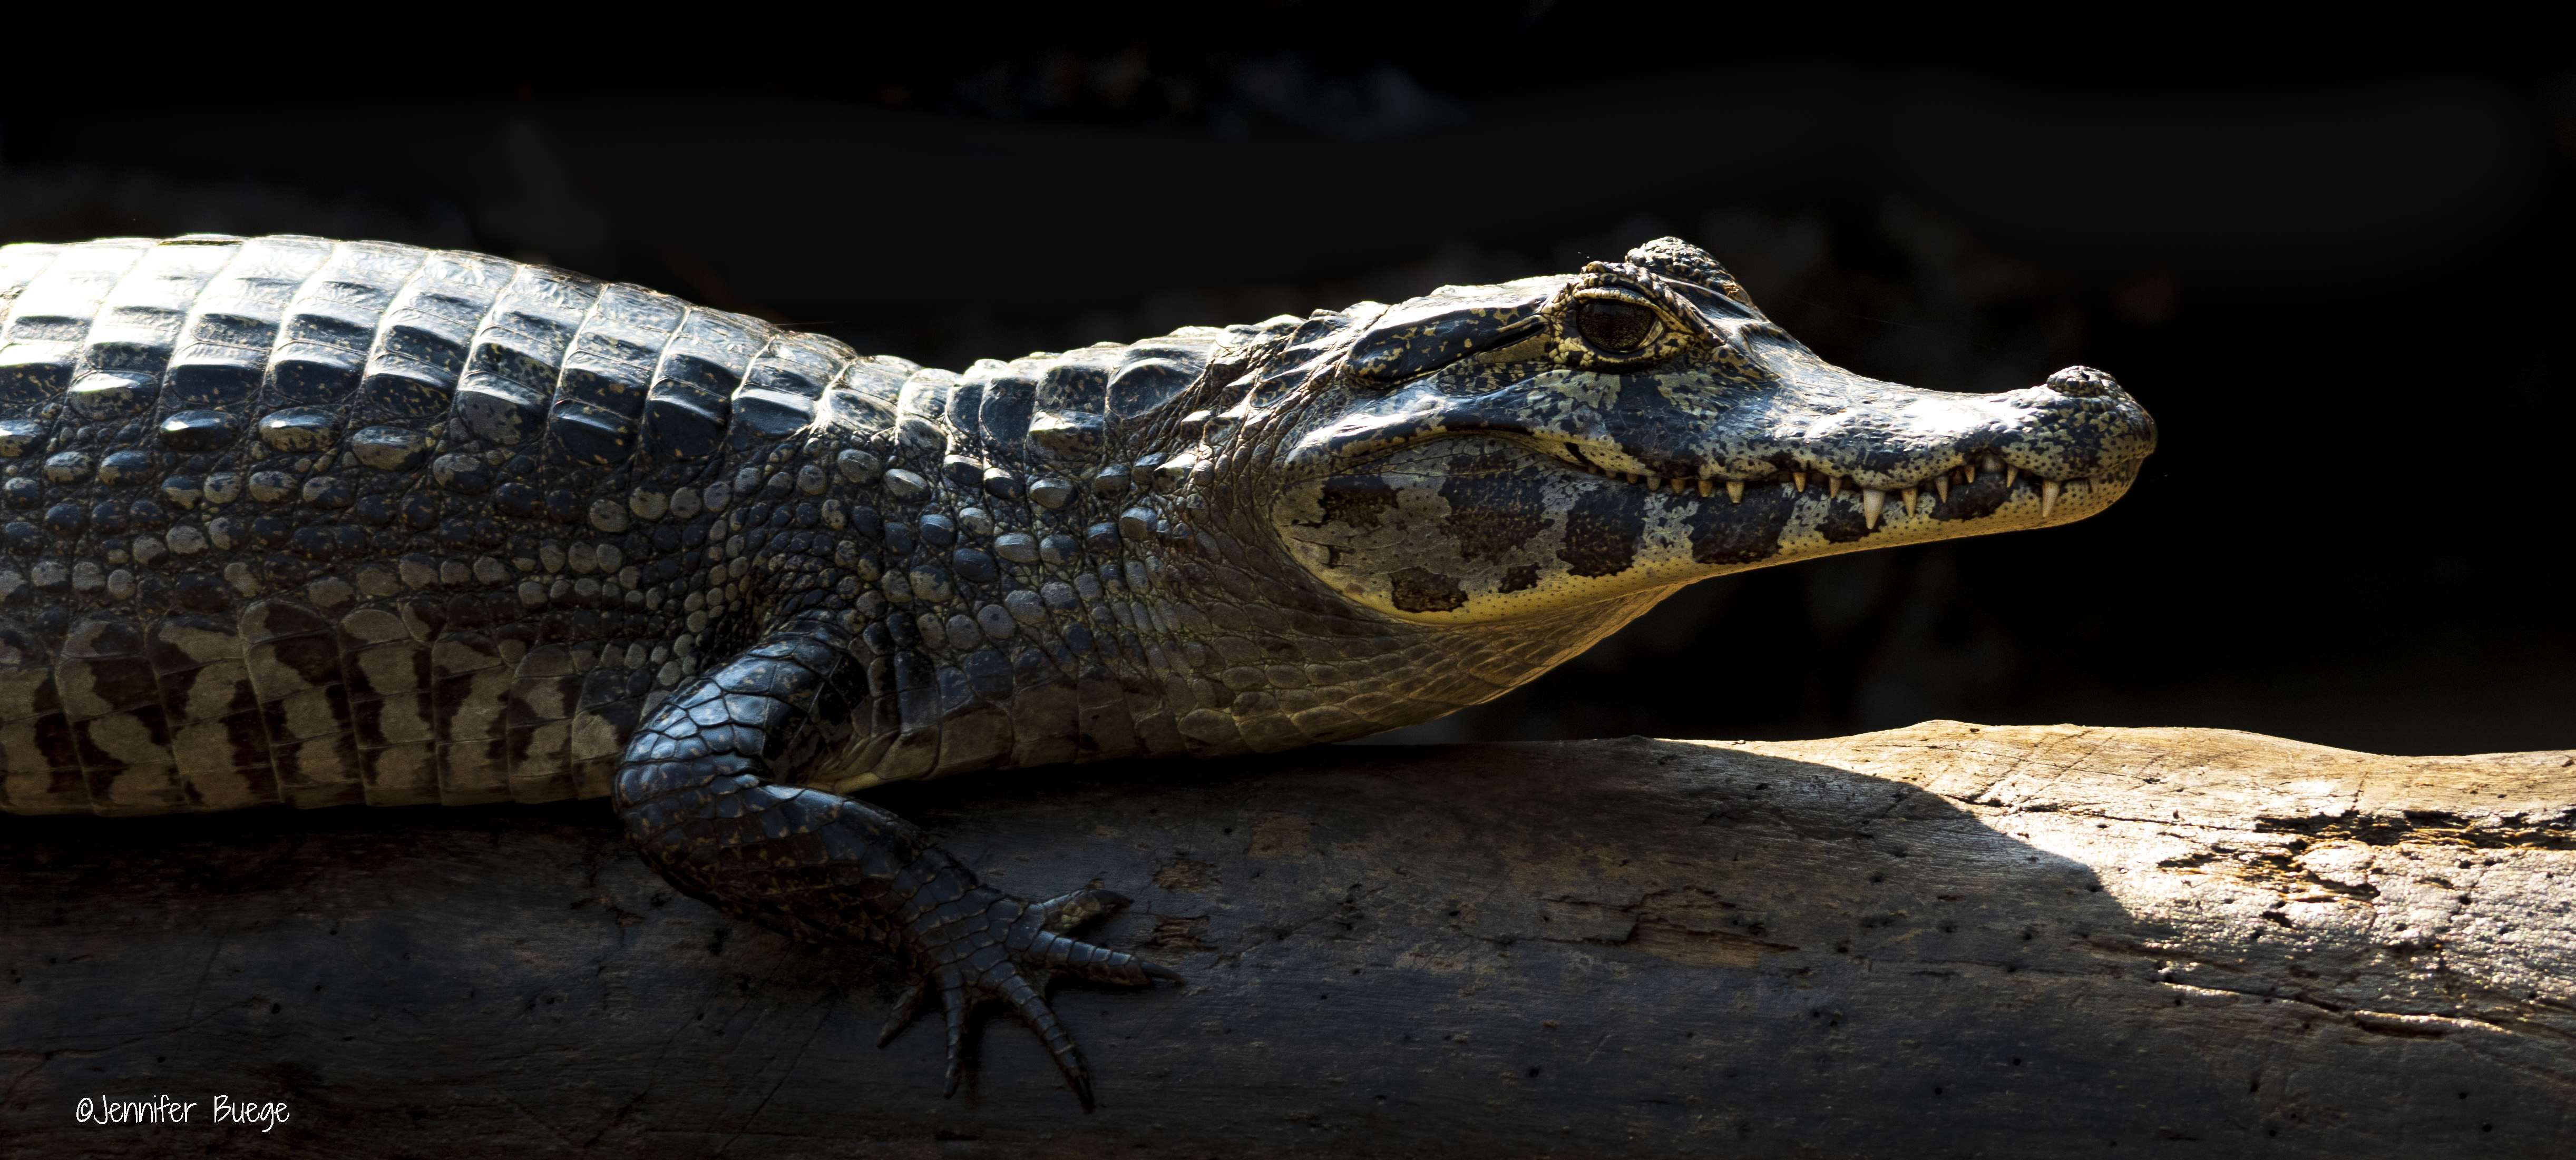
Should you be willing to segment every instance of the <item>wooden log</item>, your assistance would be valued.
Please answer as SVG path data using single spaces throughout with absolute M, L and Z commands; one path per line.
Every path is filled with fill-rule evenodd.
M 1095 1072 L 1101 1110 L 1083 1115 L 1031 1035 L 1004 1016 L 987 1021 L 966 1090 L 942 1100 L 936 1027 L 873 1047 L 895 980 L 872 952 L 805 948 L 677 897 L 641 866 L 602 805 L 294 811 L 131 821 L 6 818 L 0 1128 L 13 1156 L 290 1155 L 950 1156 L 1849 1156 L 2566 1155 L 2576 1101 L 2576 759 L 2563 753 L 2393 759 L 2223 731 L 1932 724 L 1799 744 L 1652 741 L 1323 749 L 1225 765 L 1173 762 L 983 775 L 883 793 L 999 885 L 1036 897 L 1097 881 L 1138 899 L 1097 933 L 1185 972 L 1187 986 L 1137 992 L 1059 986 L 1055 1002 Z M 78 1108 L 162 1097 L 195 1104 L 188 1123 L 79 1123 Z M 288 1109 L 274 1129 L 208 1122 L 214 1096 Z

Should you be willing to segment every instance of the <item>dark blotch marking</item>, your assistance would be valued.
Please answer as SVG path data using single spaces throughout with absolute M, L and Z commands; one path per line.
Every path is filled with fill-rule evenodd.
M 1847 487 L 1843 495 L 1830 503 L 1824 517 L 1818 521 L 1818 531 L 1828 542 L 1836 544 L 1858 542 L 1872 533 L 1865 524 L 1860 505 L 1861 497 L 1856 489 Z
M 280 663 L 290 668 L 310 686 L 336 685 L 340 680 L 338 645 L 333 637 L 317 634 L 291 637 L 264 643 L 255 647 L 269 652 Z
M 1512 460 L 1462 454 L 1448 461 L 1448 476 L 1439 493 L 1452 507 L 1445 524 L 1464 559 L 1501 561 L 1506 554 L 1523 546 L 1547 526 L 1548 516 L 1543 493 L 1544 476 L 1538 470 L 1518 469 Z
M 1565 540 L 1557 554 L 1573 575 L 1584 577 L 1611 576 L 1629 569 L 1633 564 L 1642 530 L 1646 493 L 1642 487 L 1604 487 L 1587 494 L 1568 512 Z
M 1742 503 L 1730 503 L 1720 496 L 1701 500 L 1684 522 L 1690 531 L 1692 559 L 1698 564 L 1751 564 L 1777 555 L 1778 537 L 1794 509 L 1795 499 L 1785 488 L 1768 485 L 1751 487 Z
M 1414 567 L 1389 574 L 1392 601 L 1397 608 L 1411 612 L 1449 611 L 1466 604 L 1467 596 L 1454 578 Z
M 2010 496 L 2000 474 L 1982 474 L 1974 484 L 1953 484 L 1948 499 L 1932 507 L 1932 517 L 1943 520 L 1964 520 L 1992 516 Z
M 1344 523 L 1357 528 L 1378 527 L 1380 513 L 1393 509 L 1398 504 L 1393 488 L 1381 476 L 1363 476 L 1332 476 L 1323 481 L 1320 503 L 1324 514 L 1322 523 Z
M 1498 593 L 1509 593 L 1531 589 L 1537 585 L 1538 571 L 1535 565 L 1524 565 L 1508 569 L 1498 588 Z

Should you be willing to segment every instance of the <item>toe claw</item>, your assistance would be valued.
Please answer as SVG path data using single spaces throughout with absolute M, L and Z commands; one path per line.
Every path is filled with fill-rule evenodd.
M 1018 1015 L 1044 1042 L 1069 1087 L 1077 1096 L 1087 1113 L 1095 1107 L 1086 1067 L 1081 1060 L 1078 1048 L 1045 1001 L 1031 990 L 1012 996 L 1011 1000 Z
M 881 1049 L 887 1046 L 917 1019 L 930 992 L 926 984 L 916 980 L 896 999 L 880 1034 L 877 1045 Z
M 1139 960 L 1139 966 L 1143 973 L 1150 978 L 1185 983 L 1186 979 L 1176 971 L 1150 962 Z
M 1041 916 L 1043 929 L 1054 934 L 1065 934 L 1096 919 L 1116 912 L 1132 904 L 1132 898 L 1104 889 L 1086 889 L 1070 892 L 1040 904 L 1036 909 Z
M 952 984 L 943 989 L 942 998 L 944 1006 L 947 1036 L 947 1056 L 944 1097 L 953 1097 L 960 1085 L 963 1068 L 963 1044 L 968 1001 L 964 986 Z

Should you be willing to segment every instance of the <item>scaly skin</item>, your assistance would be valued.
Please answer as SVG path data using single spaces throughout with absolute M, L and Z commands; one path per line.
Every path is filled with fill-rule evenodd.
M 2040 387 L 1984 397 L 1915 390 L 1833 369 L 1770 323 L 1707 254 L 1668 238 L 1585 272 L 975 366 L 959 376 L 563 271 L 387 244 L 195 237 L 0 247 L 0 806 L 17 813 L 147 814 L 263 805 L 424 804 L 610 796 L 646 857 L 678 887 L 734 915 L 819 941 L 890 944 L 922 979 L 888 1025 L 889 1037 L 934 995 L 947 1011 L 951 1090 L 968 1005 L 999 998 L 1040 1033 L 1086 1107 L 1089 1080 L 1042 995 L 1054 972 L 1141 985 L 1172 972 L 1064 935 L 1126 900 L 1101 890 L 1030 904 L 985 887 L 913 827 L 848 795 L 880 782 L 982 769 L 1174 754 L 1217 756 L 1353 738 L 1493 698 L 1591 645 L 1685 582 L 1814 555 L 2072 521 L 2116 501 L 2155 442 L 2152 421 L 2106 374 L 2070 367 Z

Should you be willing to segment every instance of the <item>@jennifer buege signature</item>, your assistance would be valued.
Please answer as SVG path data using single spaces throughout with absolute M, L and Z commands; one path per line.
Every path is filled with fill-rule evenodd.
M 189 1123 L 200 1102 L 175 1100 L 164 1094 L 141 1100 L 117 1100 L 104 1096 L 79 1098 L 75 1107 L 75 1119 L 82 1123 L 121 1124 Z M 208 1121 L 219 1124 L 258 1124 L 264 1134 L 292 1118 L 286 1103 L 241 1101 L 219 1094 L 212 1097 Z

